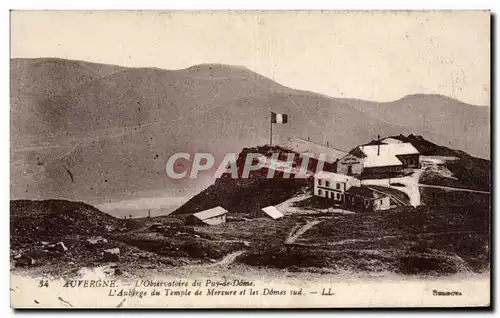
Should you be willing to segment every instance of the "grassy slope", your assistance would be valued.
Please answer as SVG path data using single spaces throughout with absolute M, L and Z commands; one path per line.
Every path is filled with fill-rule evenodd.
M 239 260 L 247 264 L 282 268 L 299 267 L 324 267 L 334 271 L 389 271 L 404 274 L 444 274 L 470 270 L 480 272 L 489 268 L 489 239 L 490 235 L 489 222 L 490 215 L 489 196 L 481 194 L 470 194 L 459 192 L 447 192 L 437 189 L 423 189 L 422 198 L 427 205 L 412 209 L 406 207 L 385 212 L 347 215 L 326 220 L 307 232 L 291 247 L 269 246 L 244 256 Z
M 336 216 L 328 218 L 305 233 L 292 245 L 283 245 L 291 230 L 305 224 L 307 218 L 300 216 L 288 217 L 275 221 L 269 219 L 241 220 L 215 226 L 185 226 L 182 217 L 164 217 L 136 220 L 118 220 L 82 203 L 55 200 L 49 201 L 12 201 L 11 206 L 11 226 L 13 234 L 11 248 L 14 253 L 22 252 L 36 259 L 38 264 L 52 264 L 57 267 L 72 261 L 85 266 L 94 266 L 102 261 L 99 253 L 105 248 L 120 247 L 123 265 L 150 263 L 175 265 L 195 260 L 219 259 L 231 252 L 243 249 L 248 251 L 236 260 L 249 265 L 303 270 L 307 268 L 326 268 L 331 272 L 384 272 L 388 271 L 403 274 L 444 274 L 470 270 L 480 272 L 489 269 L 490 204 L 488 195 L 445 191 L 437 189 L 422 189 L 422 199 L 426 205 L 415 209 L 406 207 L 384 212 Z M 68 253 L 47 253 L 39 244 L 41 240 L 62 241 L 70 248 Z M 110 242 L 98 250 L 89 250 L 83 244 L 90 235 L 104 235 Z M 165 226 L 159 230 L 150 229 L 150 225 L 159 222 Z
M 107 248 L 120 248 L 120 267 L 128 270 L 136 266 L 149 266 L 180 265 L 192 261 L 207 261 L 211 259 L 219 259 L 231 252 L 240 249 L 244 246 L 242 241 L 230 240 L 229 236 L 215 236 L 204 233 L 202 227 L 186 227 L 182 218 L 166 217 L 125 220 L 115 218 L 85 203 L 60 200 L 32 201 L 28 200 L 11 200 L 11 238 L 10 243 L 12 260 L 18 254 L 30 257 L 35 261 L 34 268 L 46 268 L 50 274 L 57 268 L 60 272 L 55 274 L 73 275 L 80 266 L 97 266 L 109 263 L 103 260 L 102 253 Z M 109 242 L 93 247 L 87 246 L 86 240 L 95 236 L 102 236 Z M 50 249 L 47 244 L 53 244 L 61 241 L 69 249 L 65 252 Z M 159 222 L 165 225 L 163 229 L 154 229 L 150 226 Z M 242 224 L 237 222 L 228 226 L 229 229 Z M 241 226 L 236 232 L 242 233 Z M 15 270 L 22 268 L 14 265 Z

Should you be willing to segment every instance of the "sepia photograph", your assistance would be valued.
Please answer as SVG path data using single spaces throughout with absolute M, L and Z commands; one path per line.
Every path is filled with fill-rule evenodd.
M 489 307 L 491 303 L 491 162 L 490 11 L 187 11 L 44 11 L 14 10 L 10 12 L 10 298 L 12 308 L 404 308 Z

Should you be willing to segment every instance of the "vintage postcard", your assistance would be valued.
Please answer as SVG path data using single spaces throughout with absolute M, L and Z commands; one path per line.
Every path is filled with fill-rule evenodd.
M 490 104 L 490 11 L 11 11 L 10 112 L 10 295 L 13 308 L 295 308 L 490 307 L 491 217 Z

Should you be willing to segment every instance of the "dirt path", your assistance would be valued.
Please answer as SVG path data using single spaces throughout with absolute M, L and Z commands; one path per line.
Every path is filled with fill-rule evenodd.
M 205 267 L 223 266 L 226 266 L 232 264 L 236 259 L 239 256 L 246 252 L 246 250 L 239 250 L 225 256 L 223 259 L 218 262 L 211 264 Z
M 285 244 L 292 244 L 302 235 L 307 231 L 316 225 L 322 222 L 322 220 L 315 220 L 307 222 L 304 226 L 295 231 L 295 227 L 290 233 L 288 237 L 285 241 Z
M 297 213 L 302 213 L 307 209 L 296 207 L 294 207 L 294 203 L 302 201 L 312 197 L 312 194 L 307 193 L 309 194 L 303 194 L 295 196 L 291 198 L 276 205 L 275 207 L 279 210 L 286 215 Z M 315 212 L 316 211 L 311 210 L 311 212 Z
M 444 186 L 435 185 L 419 184 L 420 187 L 422 187 L 436 188 L 440 189 L 454 191 L 459 191 L 475 193 L 488 194 L 489 196 L 490 192 L 486 191 L 470 189 L 463 188 L 459 188 Z
M 473 273 L 473 270 L 467 262 L 457 254 L 455 252 L 455 256 L 458 261 L 462 266 L 462 270 L 467 273 Z

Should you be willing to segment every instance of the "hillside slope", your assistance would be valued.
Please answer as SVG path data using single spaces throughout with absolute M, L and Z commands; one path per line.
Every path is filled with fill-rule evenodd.
M 309 92 L 290 89 L 242 67 L 211 64 L 194 66 L 183 70 L 170 71 L 151 68 L 129 68 L 58 59 L 13 59 L 11 65 L 11 198 L 92 200 L 98 198 L 124 198 L 138 192 L 195 187 L 201 180 L 183 180 L 175 183 L 164 176 L 164 167 L 169 157 L 176 152 L 209 152 L 220 158 L 227 152 L 239 152 L 242 148 L 267 142 L 269 134 L 269 110 L 289 114 L 290 122 L 286 125 L 276 125 L 273 129 L 275 142 L 298 136 L 321 142 L 328 141 L 338 149 L 348 149 L 377 135 L 406 134 L 410 131 L 430 137 L 433 142 L 447 144 L 486 157 L 489 151 L 489 134 L 485 133 L 488 125 L 469 125 L 464 134 L 482 137 L 473 141 L 459 138 L 461 132 L 438 129 L 442 116 L 420 118 L 415 113 L 441 102 L 441 98 L 422 96 L 425 105 L 418 109 L 404 107 L 405 100 L 395 101 L 393 106 L 408 110 L 400 116 L 421 122 L 422 131 L 410 129 L 369 110 L 384 106 L 375 102 L 331 98 Z M 482 123 L 483 117 L 460 111 L 449 115 L 458 123 Z M 464 105 L 478 111 L 488 108 Z M 449 100 L 448 105 L 460 102 Z M 450 112 L 454 109 L 450 105 L 446 111 Z M 435 120 L 431 126 L 423 124 Z

